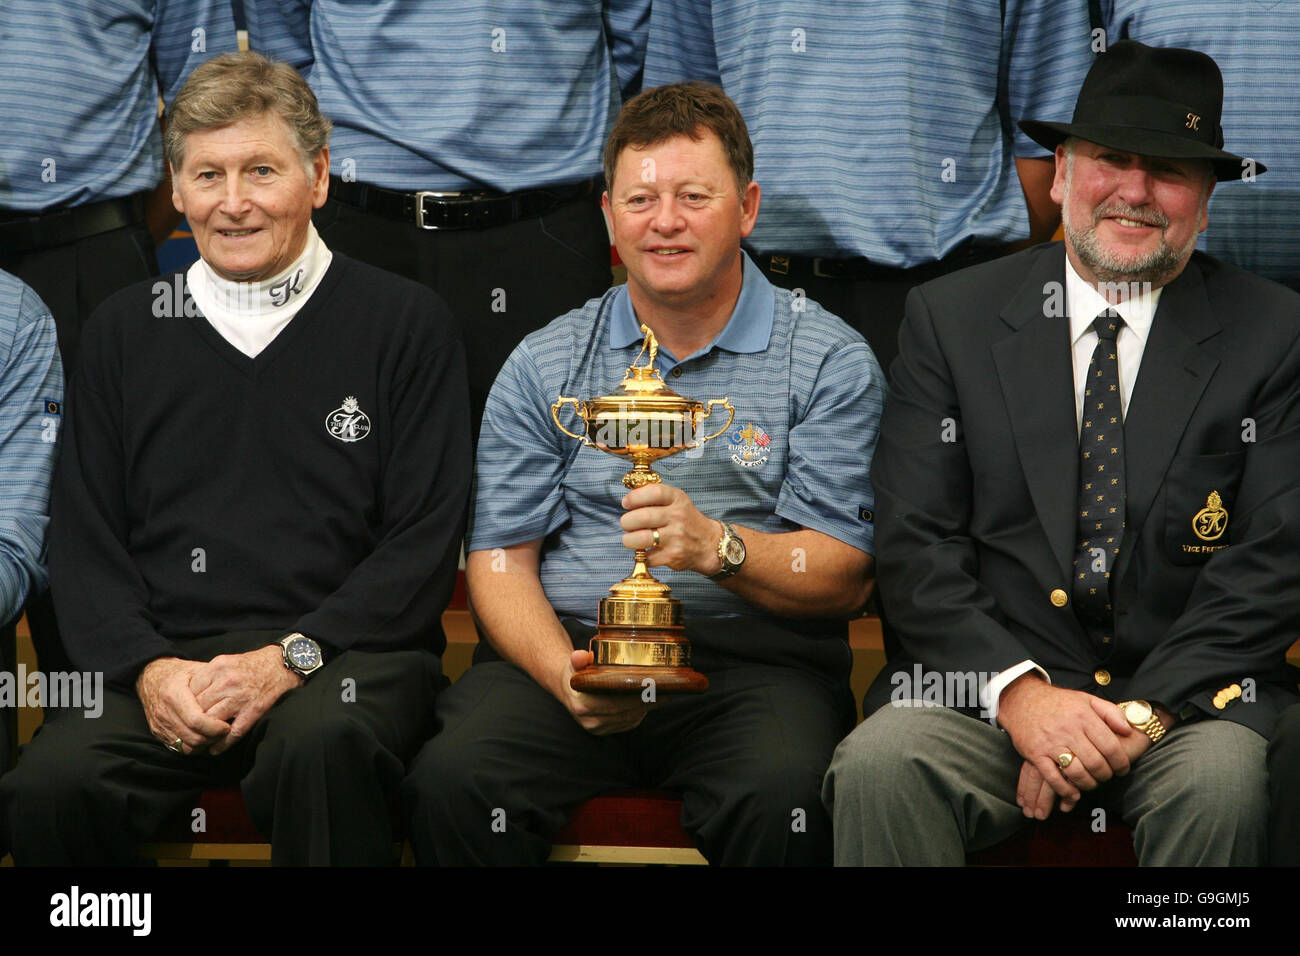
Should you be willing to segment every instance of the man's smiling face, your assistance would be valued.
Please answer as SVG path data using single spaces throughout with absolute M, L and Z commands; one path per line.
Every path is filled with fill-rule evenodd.
M 629 287 L 635 298 L 679 309 L 704 301 L 738 284 L 741 267 L 740 241 L 752 232 L 759 204 L 759 187 L 751 181 L 742 192 L 715 133 L 701 129 L 701 139 L 681 135 L 643 148 L 627 147 L 618 158 L 613 182 L 602 200 L 619 254 L 628 271 Z
M 313 209 L 324 204 L 328 189 L 328 148 L 321 150 L 308 171 L 296 149 L 288 126 L 277 114 L 267 113 L 220 128 L 191 133 L 185 139 L 182 167 L 173 170 L 173 204 L 187 218 L 202 258 L 222 277 L 236 281 L 255 281 L 271 278 L 289 266 L 304 250 Z
M 1194 250 L 1198 234 L 1207 227 L 1207 201 L 1214 182 L 1207 163 L 1197 160 L 1147 157 L 1078 140 L 1071 156 L 1062 145 L 1057 147 L 1055 175 L 1050 196 L 1061 205 L 1066 244 L 1078 274 L 1090 283 L 1147 282 L 1158 289 L 1180 273 Z

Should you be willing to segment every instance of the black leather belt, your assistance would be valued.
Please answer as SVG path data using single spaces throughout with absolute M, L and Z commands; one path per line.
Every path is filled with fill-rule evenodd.
M 145 192 L 130 196 L 73 207 L 35 212 L 17 211 L 0 209 L 0 252 L 24 252 L 68 244 L 88 237 L 144 222 Z
M 604 178 L 598 177 L 580 183 L 505 194 L 491 191 L 447 192 L 421 191 L 409 193 L 385 189 L 364 183 L 344 181 L 336 177 L 330 177 L 329 198 L 392 220 L 410 223 L 422 229 L 433 230 L 484 229 L 542 216 L 565 204 L 597 193 Z
M 1000 257 L 1010 251 L 1007 245 L 976 245 L 968 241 L 943 259 L 908 268 L 893 267 L 877 264 L 863 257 L 839 258 L 810 257 L 776 254 L 766 254 L 754 258 L 769 273 L 781 276 L 810 277 L 836 279 L 861 279 L 923 282 L 962 268 Z

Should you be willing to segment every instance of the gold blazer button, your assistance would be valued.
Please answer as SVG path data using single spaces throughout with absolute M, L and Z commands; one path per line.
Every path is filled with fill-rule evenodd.
M 1068 602 L 1068 595 L 1064 590 L 1059 588 L 1053 590 L 1050 594 L 1050 600 L 1053 606 L 1060 608 L 1065 607 Z
M 1094 674 L 1094 678 L 1097 683 L 1102 686 L 1108 685 L 1111 681 L 1111 676 L 1107 670 L 1103 669 L 1098 669 Z

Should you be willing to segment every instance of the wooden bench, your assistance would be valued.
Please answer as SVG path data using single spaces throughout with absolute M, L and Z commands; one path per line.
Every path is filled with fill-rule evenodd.
M 566 827 L 556 835 L 549 861 L 571 863 L 704 865 L 706 861 L 680 826 L 681 801 L 676 794 L 662 791 L 618 791 L 589 800 L 578 807 Z M 250 820 L 240 794 L 235 787 L 204 791 L 197 804 L 204 814 L 204 831 L 195 834 L 186 819 L 176 819 L 154 841 L 141 846 L 141 855 L 157 860 L 218 864 L 271 862 L 271 846 Z M 409 844 L 393 847 L 405 865 L 415 862 Z
M 567 826 L 554 836 L 550 861 L 607 864 L 648 864 L 703 865 L 707 863 L 680 825 L 681 801 L 678 795 L 669 791 L 615 791 L 589 800 L 576 808 Z
M 202 832 L 194 832 L 188 819 L 180 819 L 167 826 L 155 842 L 142 845 L 142 855 L 158 860 L 222 862 L 247 862 L 270 863 L 271 847 L 264 837 L 252 824 L 238 789 L 231 787 L 205 791 L 197 802 L 204 815 L 204 828 Z

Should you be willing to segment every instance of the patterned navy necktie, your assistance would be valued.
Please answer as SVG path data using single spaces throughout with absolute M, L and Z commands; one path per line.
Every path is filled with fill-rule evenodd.
M 1110 596 L 1110 575 L 1120 550 L 1125 524 L 1125 498 L 1123 416 L 1118 376 L 1117 337 L 1124 321 L 1116 312 L 1107 309 L 1091 324 L 1099 339 L 1090 361 L 1084 395 L 1080 436 L 1080 483 L 1073 590 L 1075 612 L 1092 638 L 1106 645 L 1112 645 L 1114 616 Z

